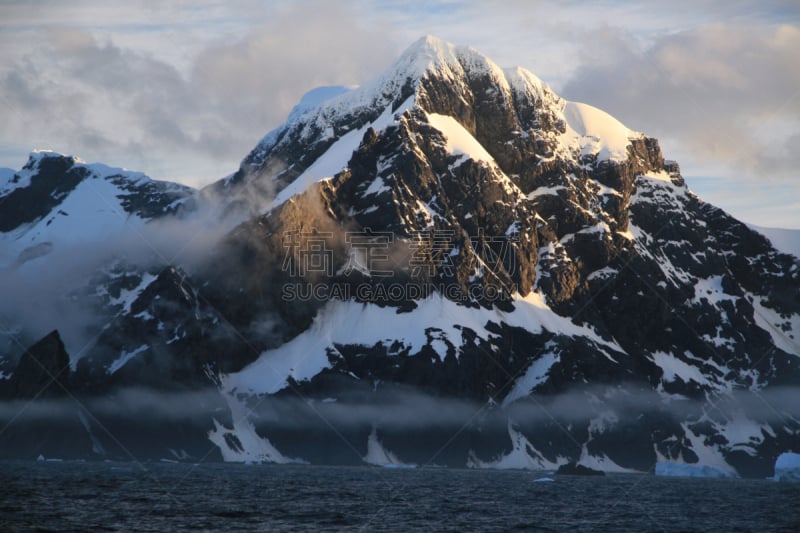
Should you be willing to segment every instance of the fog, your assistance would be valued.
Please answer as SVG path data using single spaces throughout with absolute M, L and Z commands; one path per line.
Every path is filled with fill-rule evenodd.
M 478 402 L 433 395 L 409 388 L 394 386 L 391 391 L 360 397 L 344 395 L 334 401 L 312 401 L 294 396 L 254 400 L 253 419 L 267 426 L 290 427 L 300 429 L 306 424 L 318 424 L 314 417 L 296 417 L 292 414 L 311 410 L 317 418 L 322 418 L 338 428 L 358 427 L 369 425 L 392 429 L 458 426 L 476 423 L 505 425 L 507 420 L 528 425 L 557 423 L 564 424 L 585 424 L 595 418 L 612 414 L 621 421 L 632 421 L 644 414 L 667 416 L 681 421 L 704 414 L 721 423 L 746 418 L 782 426 L 794 418 L 794 425 L 800 424 L 800 388 L 774 388 L 759 392 L 735 391 L 729 394 L 711 395 L 705 400 L 667 399 L 655 392 L 627 386 L 614 387 L 597 385 L 591 385 L 559 394 L 549 395 L 534 394 L 504 407 L 491 401 Z
M 186 202 L 186 209 L 176 214 L 150 220 L 143 224 L 126 223 L 104 232 L 102 237 L 73 238 L 73 242 L 42 242 L 18 253 L 11 247 L 0 249 L 0 359 L 5 355 L 13 360 L 26 348 L 51 331 L 58 330 L 72 359 L 78 359 L 90 350 L 97 336 L 116 318 L 101 301 L 103 287 L 114 274 L 147 272 L 156 276 L 166 266 L 176 266 L 191 275 L 200 271 L 214 255 L 217 244 L 241 222 L 267 210 L 275 194 L 270 177 L 266 176 L 259 180 L 246 180 L 232 192 L 223 192 L 210 188 L 195 192 Z
M 175 392 L 156 391 L 138 388 L 128 388 L 115 391 L 107 395 L 98 397 L 73 396 L 58 398 L 39 399 L 34 401 L 18 400 L 0 402 L 0 422 L 9 423 L 22 415 L 26 421 L 55 422 L 74 417 L 76 413 L 88 411 L 98 418 L 118 418 L 132 421 L 155 422 L 164 422 L 206 419 L 214 415 L 224 417 L 225 403 L 217 390 L 211 388 L 203 390 Z
M 8 424 L 24 413 L 25 419 L 42 422 L 62 421 L 85 409 L 100 419 L 113 418 L 150 423 L 193 420 L 229 420 L 228 402 L 244 402 L 245 409 L 236 408 L 259 427 L 300 431 L 315 430 L 328 425 L 343 431 L 372 426 L 394 430 L 402 429 L 449 428 L 457 429 L 465 425 L 504 428 L 508 421 L 529 426 L 557 423 L 563 426 L 584 425 L 596 418 L 615 419 L 621 423 L 637 421 L 643 415 L 667 416 L 679 421 L 696 420 L 704 415 L 720 425 L 747 419 L 780 427 L 800 425 L 800 388 L 774 388 L 758 392 L 739 391 L 711 396 L 705 400 L 686 400 L 665 399 L 655 392 L 637 391 L 631 387 L 590 386 L 555 395 L 535 394 L 503 408 L 492 402 L 479 402 L 433 395 L 406 386 L 396 386 L 373 393 L 342 392 L 339 398 L 308 398 L 298 394 L 241 398 L 227 397 L 214 388 L 190 391 L 158 391 L 140 388 L 124 388 L 101 397 L 71 397 L 42 399 L 31 402 L 20 400 L 0 402 L 0 423 Z

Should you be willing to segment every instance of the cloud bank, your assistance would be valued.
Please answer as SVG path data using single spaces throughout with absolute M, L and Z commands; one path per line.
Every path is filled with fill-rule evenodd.
M 301 6 L 275 8 L 268 16 L 254 17 L 258 23 L 230 39 L 196 50 L 187 67 L 169 56 L 169 49 L 180 45 L 182 35 L 159 32 L 154 35 L 166 52 L 154 53 L 138 46 L 120 46 L 115 37 L 101 37 L 82 24 L 6 28 L 0 35 L 0 92 L 6 132 L 0 139 L 0 144 L 26 153 L 37 146 L 144 170 L 155 177 L 176 179 L 194 185 L 205 184 L 235 170 L 239 161 L 267 130 L 278 125 L 303 93 L 322 84 L 357 84 L 387 66 L 395 52 L 384 44 L 378 28 L 360 26 L 356 13 L 340 3 L 308 2 Z M 330 29 L 330 20 L 338 20 L 335 34 Z M 23 161 L 6 163 L 19 167 Z M 0 9 L 9 12 L 14 6 Z
M 67 4 L 53 0 L 43 0 L 32 7 L 29 2 L 9 1 L 0 6 L 0 110 L 5 127 L 0 134 L 0 166 L 20 167 L 28 151 L 39 146 L 140 170 L 158 178 L 202 185 L 231 172 L 262 135 L 280 124 L 301 95 L 317 85 L 356 85 L 380 73 L 409 42 L 427 33 L 477 48 L 504 66 L 521 65 L 535 72 L 565 97 L 602 107 L 630 127 L 660 138 L 667 157 L 679 160 L 691 186 L 704 197 L 754 224 L 799 227 L 800 191 L 796 170 L 800 161 L 800 65 L 794 57 L 800 46 L 800 4 L 783 0 L 759 2 L 709 0 L 666 4 L 652 0 L 636 2 L 481 2 L 470 0 L 347 2 L 245 0 L 189 2 L 179 0 L 110 7 L 99 0 L 81 0 Z

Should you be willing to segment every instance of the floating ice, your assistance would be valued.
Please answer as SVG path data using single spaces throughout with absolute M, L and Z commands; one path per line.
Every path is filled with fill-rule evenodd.
M 655 473 L 657 476 L 678 477 L 724 478 L 732 477 L 736 477 L 733 473 L 725 471 L 717 467 L 707 465 L 695 464 L 689 464 L 670 462 L 660 462 L 656 464 Z
M 800 482 L 800 453 L 784 452 L 777 459 L 775 463 L 774 481 L 794 482 Z

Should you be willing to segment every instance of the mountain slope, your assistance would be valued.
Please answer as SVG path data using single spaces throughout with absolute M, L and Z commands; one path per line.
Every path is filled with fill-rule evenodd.
M 765 476 L 779 452 L 798 447 L 800 364 L 800 268 L 797 258 L 777 252 L 768 240 L 688 191 L 677 163 L 663 159 L 658 142 L 586 104 L 565 101 L 524 68 L 502 69 L 474 50 L 427 37 L 414 44 L 378 79 L 357 89 L 325 90 L 306 99 L 282 126 L 265 136 L 235 173 L 195 195 L 200 204 L 212 198 L 244 221 L 209 248 L 204 261 L 189 272 L 162 263 L 129 283 L 130 299 L 106 290 L 98 305 L 118 316 L 76 370 L 75 388 L 112 391 L 130 385 L 172 389 L 218 387 L 229 414 L 214 417 L 210 438 L 227 460 L 359 462 L 378 446 L 396 463 L 494 467 L 513 465 L 548 468 L 569 462 L 618 471 L 647 471 L 658 461 L 697 462 L 740 475 Z
M 232 391 L 256 393 L 301 392 L 314 396 L 339 379 L 337 388 L 358 389 L 361 383 L 400 383 L 439 393 L 504 404 L 525 403 L 530 393 L 564 395 L 583 383 L 656 392 L 649 409 L 654 419 L 631 427 L 619 418 L 595 436 L 590 430 L 578 439 L 599 444 L 584 459 L 615 455 L 611 443 L 634 431 L 643 436 L 637 458 L 614 456 L 621 467 L 646 469 L 660 457 L 675 459 L 708 455 L 702 442 L 709 441 L 719 461 L 735 463 L 745 473 L 768 465 L 752 459 L 765 446 L 760 423 L 734 441 L 719 438 L 731 421 L 710 421 L 704 400 L 737 391 L 798 384 L 798 272 L 795 259 L 775 252 L 766 240 L 722 212 L 702 202 L 687 189 L 676 163 L 663 160 L 656 141 L 631 131 L 598 109 L 561 100 L 535 77 L 521 69 L 503 71 L 476 52 L 428 38 L 417 43 L 375 83 L 319 105 L 265 138 L 245 161 L 237 179 L 270 180 L 279 192 L 267 215 L 236 230 L 231 247 L 272 273 L 266 290 L 245 283 L 244 289 L 282 310 L 271 318 L 292 333 L 309 328 L 289 343 L 264 353 L 259 361 L 223 381 Z M 273 288 L 299 281 L 280 267 L 302 262 L 303 241 L 288 249 L 284 237 L 289 232 L 324 243 L 331 265 L 327 272 L 307 272 L 302 280 L 320 294 L 340 291 L 353 299 L 345 305 L 313 297 L 290 301 Z M 394 264 L 389 277 L 373 276 L 368 267 L 352 273 L 352 247 L 346 244 L 348 232 L 379 242 L 375 232 L 390 232 Z M 663 418 L 673 418 L 657 397 L 683 399 L 696 413 L 665 428 Z M 419 287 L 426 298 L 386 297 L 376 288 L 394 283 Z M 796 417 L 765 431 L 791 440 L 798 430 Z M 493 301 L 475 287 L 494 288 L 504 297 Z M 277 164 L 294 153 L 303 153 L 288 166 Z M 523 430 L 529 439 L 543 428 L 536 426 Z M 302 296 L 302 283 L 291 296 Z M 591 429 L 597 417 L 583 422 Z M 552 449 L 545 459 L 557 461 Z
M 98 164 L 87 164 L 76 158 L 45 151 L 33 152 L 24 167 L 18 172 L 5 176 L 0 184 L 0 202 L 3 206 L 0 216 L 0 232 L 3 254 L 0 260 L 6 267 L 20 264 L 49 253 L 54 245 L 65 246 L 80 243 L 102 242 L 120 234 L 125 227 L 139 227 L 150 219 L 175 213 L 192 193 L 190 188 L 176 184 L 151 180 L 142 174 Z

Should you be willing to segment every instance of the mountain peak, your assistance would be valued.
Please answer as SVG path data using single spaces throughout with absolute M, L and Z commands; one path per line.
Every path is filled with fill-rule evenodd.
M 28 169 L 32 169 L 38 167 L 41 162 L 45 159 L 63 159 L 68 161 L 72 164 L 79 163 L 85 163 L 84 161 L 77 157 L 61 153 L 48 149 L 34 149 L 29 155 L 28 160 L 23 168 Z
M 432 35 L 426 35 L 413 43 L 401 54 L 395 64 L 402 64 L 410 62 L 415 62 L 424 67 L 433 63 L 445 62 L 448 60 L 455 60 L 457 46 Z
M 406 50 L 406 52 L 411 52 L 415 50 L 421 51 L 424 50 L 442 50 L 455 48 L 455 45 L 436 36 L 431 34 L 427 34 L 420 38 L 409 46 Z
M 505 71 L 487 57 L 471 47 L 455 45 L 432 35 L 426 35 L 413 43 L 378 77 L 356 88 L 336 92 L 326 89 L 309 93 L 312 97 L 301 103 L 292 111 L 284 124 L 266 135 L 243 161 L 243 166 L 251 170 L 261 168 L 268 154 L 284 139 L 297 137 L 305 139 L 317 136 L 325 140 L 330 138 L 327 132 L 344 133 L 376 119 L 389 109 L 393 112 L 405 105 L 425 107 L 425 98 L 418 98 L 423 85 L 434 80 L 449 88 L 445 91 L 458 100 L 457 92 L 468 92 L 469 80 L 485 78 L 504 95 L 510 95 L 512 87 L 540 99 L 548 89 L 537 77 L 523 69 L 511 69 Z M 338 130 L 330 125 L 340 125 Z M 288 135 L 292 130 L 296 134 Z
M 455 45 L 432 35 L 427 35 L 412 43 L 386 73 L 389 78 L 411 79 L 417 81 L 429 74 L 440 75 L 449 80 L 459 79 L 468 72 L 472 73 L 476 71 L 492 73 L 497 79 L 504 79 L 503 70 L 487 57 L 471 47 Z
M 799 403 L 784 392 L 800 382 L 800 264 L 734 219 L 690 193 L 675 162 L 665 162 L 658 141 L 635 132 L 596 107 L 564 100 L 524 68 L 502 70 L 479 52 L 428 36 L 418 40 L 378 78 L 356 89 L 326 87 L 307 93 L 284 125 L 272 132 L 234 176 L 207 192 L 197 192 L 118 169 L 43 152 L 33 155 L 34 168 L 0 176 L 0 232 L 0 315 L 12 325 L 0 337 L 0 347 L 24 332 L 60 327 L 66 339 L 81 339 L 96 326 L 102 330 L 69 370 L 70 392 L 103 401 L 131 388 L 203 394 L 178 432 L 172 416 L 137 423 L 124 409 L 119 423 L 104 411 L 91 414 L 134 436 L 157 459 L 173 448 L 178 459 L 207 455 L 208 439 L 219 447 L 219 458 L 234 461 L 302 461 L 342 464 L 359 440 L 369 463 L 413 464 L 437 454 L 446 466 L 555 469 L 565 462 L 624 471 L 649 471 L 657 461 L 692 463 L 761 478 L 771 474 L 778 452 L 800 447 L 798 417 L 774 417 L 764 411 L 760 394 L 771 394 L 789 416 Z M 21 366 L 0 354 L 0 387 L 25 402 L 42 386 L 42 369 L 67 368 L 69 347 L 50 337 Z M 71 442 L 60 424 L 41 419 L 0 436 L 0 451 L 29 456 L 43 442 Z M 313 446 L 314 436 L 328 430 L 316 409 L 348 410 L 347 446 Z M 541 417 L 540 401 L 576 407 L 548 420 Z M 88 425 L 73 417 L 81 446 L 95 441 Z M 441 432 L 451 427 L 464 434 L 442 451 Z M 448 411 L 420 425 L 406 413 Z M 304 422 L 290 426 L 275 423 L 276 412 Z M 479 406 L 486 411 L 478 420 L 463 422 Z M 190 258 L 181 251 L 199 234 Z M 263 405 L 241 417 L 241 406 Z M 130 246 L 152 237 L 154 246 Z

